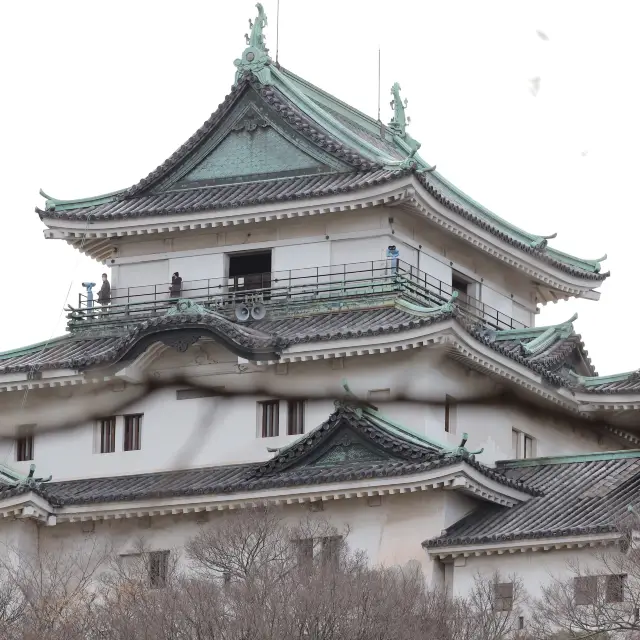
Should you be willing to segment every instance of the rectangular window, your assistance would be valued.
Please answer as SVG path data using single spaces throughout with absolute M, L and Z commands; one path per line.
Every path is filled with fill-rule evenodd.
M 141 449 L 141 430 L 142 414 L 135 415 L 124 415 L 124 445 L 123 447 L 124 451 L 133 451 Z
M 455 429 L 455 422 L 456 402 L 454 398 L 446 394 L 445 401 L 445 408 L 444 429 L 446 433 L 454 433 Z
M 504 612 L 513 610 L 513 583 L 495 583 L 494 588 L 495 610 Z
M 149 553 L 149 584 L 151 588 L 163 588 L 166 584 L 168 569 L 169 551 L 157 551 Z
M 261 410 L 261 436 L 265 438 L 268 437 L 274 437 L 279 435 L 279 401 L 268 401 L 259 403 Z
M 342 538 L 339 536 L 322 537 L 321 544 L 321 562 L 323 566 L 330 567 L 335 569 L 337 567 L 339 560 L 339 555 L 342 542 Z
M 312 538 L 304 539 L 295 540 L 294 543 L 296 550 L 298 567 L 305 569 L 310 569 L 313 561 L 314 542 Z
M 624 602 L 626 575 L 610 575 L 606 577 L 606 603 L 615 603 Z
M 528 459 L 536 457 L 536 443 L 535 438 L 523 432 L 513 429 L 512 430 L 512 457 L 515 459 Z
M 534 448 L 534 439 L 530 436 L 524 434 L 524 458 L 527 459 L 535 457 Z
M 586 605 L 595 604 L 597 600 L 597 576 L 588 576 L 584 577 L 578 577 L 574 578 L 574 589 L 575 605 Z
M 287 435 L 299 435 L 304 433 L 304 414 L 305 402 L 301 400 L 296 401 L 289 401 L 287 407 L 288 411 L 287 428 Z
M 100 442 L 99 453 L 108 453 L 115 452 L 116 418 L 113 416 L 105 418 L 99 420 L 99 432 Z
M 272 259 L 271 250 L 266 251 L 250 251 L 229 255 L 229 268 L 228 273 L 230 290 L 238 292 L 243 291 L 271 288 L 271 279 Z
M 16 460 L 20 462 L 21 461 L 30 461 L 34 459 L 34 440 L 33 436 L 23 436 L 25 437 L 18 438 L 16 442 Z

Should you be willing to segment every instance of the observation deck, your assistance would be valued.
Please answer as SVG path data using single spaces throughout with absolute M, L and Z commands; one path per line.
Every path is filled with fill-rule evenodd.
M 183 281 L 179 296 L 170 293 L 171 283 L 125 288 L 113 288 L 110 304 L 100 305 L 95 298 L 84 293 L 79 293 L 77 306 L 67 306 L 68 328 L 71 332 L 93 328 L 132 325 L 154 317 L 165 315 L 177 306 L 181 300 L 188 300 L 210 311 L 214 311 L 239 322 L 250 324 L 253 319 L 262 319 L 266 314 L 305 315 L 355 308 L 373 308 L 384 305 L 384 300 L 396 295 L 424 307 L 436 307 L 448 302 L 457 291 L 456 305 L 464 314 L 494 330 L 523 329 L 526 325 L 473 297 L 401 260 L 393 259 L 254 274 L 231 277 Z

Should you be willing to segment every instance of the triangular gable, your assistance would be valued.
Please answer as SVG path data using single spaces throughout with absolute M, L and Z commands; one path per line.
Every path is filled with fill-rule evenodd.
M 292 445 L 278 451 L 275 457 L 259 467 L 256 474 L 260 476 L 272 474 L 301 467 L 325 467 L 378 461 L 382 463 L 405 462 L 420 462 L 439 456 L 443 451 L 425 442 L 420 444 L 418 438 L 406 437 L 396 430 L 385 428 L 382 421 L 370 418 L 366 410 L 342 404 L 329 418 L 326 422 L 301 438 Z
M 156 192 L 177 188 L 190 188 L 206 185 L 225 184 L 251 180 L 352 170 L 349 164 L 343 162 L 306 138 L 298 131 L 250 85 L 246 84 L 243 93 L 217 122 L 180 161 L 176 163 L 152 190 Z

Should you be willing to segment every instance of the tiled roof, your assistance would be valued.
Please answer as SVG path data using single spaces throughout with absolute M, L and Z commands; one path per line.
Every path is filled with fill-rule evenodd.
M 483 506 L 452 526 L 441 536 L 425 542 L 425 546 L 434 547 L 490 543 L 505 540 L 535 539 L 615 531 L 627 513 L 628 505 L 640 505 L 640 452 L 625 451 L 581 456 L 572 459 L 554 458 L 498 464 L 498 468 L 507 478 L 521 482 L 543 494 L 511 508 Z
M 616 375 L 599 377 L 584 377 L 570 380 L 576 390 L 587 393 L 593 393 L 634 394 L 640 393 L 640 370 L 630 372 Z
M 55 506 L 211 494 L 229 494 L 291 486 L 309 486 L 321 484 L 417 474 L 466 462 L 488 478 L 508 487 L 532 494 L 537 493 L 516 480 L 512 480 L 481 464 L 464 452 L 447 453 L 419 436 L 390 423 L 376 411 L 342 404 L 324 423 L 288 447 L 282 449 L 268 462 L 121 476 L 85 479 L 42 484 L 33 490 Z M 334 449 L 355 446 L 368 453 L 370 458 L 352 461 L 341 461 L 328 456 Z M 30 489 L 16 488 L 0 492 L 0 499 L 17 495 Z
M 39 212 L 42 218 L 49 217 L 68 220 L 85 220 L 89 214 L 92 220 L 123 219 L 155 215 L 164 215 L 205 210 L 218 210 L 305 198 L 319 197 L 339 193 L 345 193 L 390 181 L 406 173 L 396 170 L 377 169 L 367 172 L 333 173 L 308 176 L 302 176 L 231 184 L 146 194 L 133 198 L 121 198 L 92 207 L 60 211 L 52 210 Z
M 258 350 L 263 352 L 262 359 L 277 359 L 277 353 L 289 344 L 293 344 L 392 333 L 427 325 L 452 317 L 453 312 L 444 310 L 425 317 L 420 317 L 393 307 L 319 314 L 294 318 L 256 321 L 250 324 L 242 324 L 230 321 L 217 315 L 184 315 L 164 316 L 143 322 L 115 337 L 85 334 L 81 337 L 71 336 L 59 338 L 44 346 L 37 345 L 29 352 L 11 357 L 11 353 L 0 356 L 0 373 L 62 368 L 81 369 L 117 361 L 139 340 L 149 335 L 160 335 L 160 329 L 200 330 L 204 333 L 209 330 L 226 335 L 229 342 L 259 355 Z
M 378 127 L 378 132 L 368 130 L 351 117 L 340 114 L 340 102 L 315 87 L 334 108 L 320 103 L 305 93 L 302 79 L 298 79 L 296 91 L 286 84 L 296 77 L 285 71 L 273 70 L 275 81 L 271 86 L 262 86 L 254 77 L 245 77 L 237 83 L 219 107 L 197 132 L 168 159 L 138 183 L 128 189 L 92 199 L 73 201 L 48 200 L 44 211 L 36 209 L 42 219 L 83 220 L 90 216 L 95 220 L 117 220 L 138 217 L 221 209 L 305 198 L 311 198 L 352 191 L 400 178 L 413 171 L 426 190 L 442 204 L 472 223 L 513 246 L 569 274 L 594 281 L 603 281 L 609 273 L 600 273 L 599 262 L 574 258 L 548 247 L 546 238 L 525 232 L 499 218 L 452 186 L 436 173 L 423 173 L 430 167 L 420 159 L 412 170 L 402 170 L 400 161 L 407 155 L 391 133 Z M 240 182 L 229 180 L 232 184 L 175 190 L 165 184 L 167 177 L 205 145 L 230 111 L 246 91 L 252 91 L 272 110 L 302 137 L 338 160 L 341 166 L 352 167 L 353 171 L 289 178 Z M 367 117 L 359 113 L 360 121 L 371 123 Z

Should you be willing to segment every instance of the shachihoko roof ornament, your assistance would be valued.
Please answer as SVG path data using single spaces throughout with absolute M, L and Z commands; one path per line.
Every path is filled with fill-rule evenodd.
M 267 17 L 261 3 L 257 3 L 256 7 L 258 11 L 258 15 L 255 21 L 249 20 L 249 24 L 251 29 L 250 34 L 245 34 L 247 47 L 244 51 L 241 58 L 234 61 L 234 65 L 237 67 L 236 78 L 236 84 L 245 73 L 253 73 L 263 85 L 267 85 L 271 84 L 271 77 L 269 65 L 272 61 L 269 55 L 263 30 L 268 24 Z

